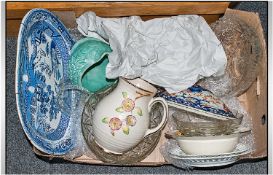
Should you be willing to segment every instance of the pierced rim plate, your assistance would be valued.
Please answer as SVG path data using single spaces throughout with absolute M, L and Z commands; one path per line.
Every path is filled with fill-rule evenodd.
M 55 15 L 44 9 L 33 9 L 27 13 L 23 19 L 21 24 L 18 38 L 17 51 L 16 78 L 16 96 L 17 108 L 21 124 L 25 133 L 32 144 L 41 151 L 48 154 L 61 155 L 67 153 L 74 145 L 70 126 L 71 122 L 70 117 L 59 110 L 57 104 L 57 94 L 60 89 L 59 84 L 68 78 L 67 71 L 70 49 L 75 43 L 64 26 Z
M 187 159 L 179 160 L 183 162 L 183 164 L 188 165 L 186 166 L 197 167 L 214 167 L 223 166 L 235 163 L 238 159 L 238 157 L 227 157 L 229 158 L 224 158 L 208 159 L 197 160 L 195 159 Z

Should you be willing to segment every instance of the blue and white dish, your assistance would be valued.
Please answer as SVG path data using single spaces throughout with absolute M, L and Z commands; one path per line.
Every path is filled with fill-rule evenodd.
M 174 107 L 187 111 L 202 115 L 219 119 L 234 119 L 235 117 L 233 114 L 223 102 L 213 94 L 209 91 L 205 89 L 198 85 L 193 85 L 193 86 L 187 89 L 180 92 L 174 94 L 170 94 L 166 91 L 162 91 L 158 92 L 156 96 L 162 97 L 167 101 L 168 105 Z
M 23 129 L 31 143 L 38 149 L 43 152 L 48 154 L 61 155 L 65 154 L 72 149 L 74 145 L 72 137 L 71 122 L 70 116 L 62 112 L 58 107 L 58 103 L 57 96 L 60 90 L 60 82 L 68 79 L 68 65 L 70 50 L 75 43 L 65 27 L 54 14 L 44 9 L 33 9 L 26 14 L 21 23 L 18 39 L 16 73 L 16 97 L 19 116 Z

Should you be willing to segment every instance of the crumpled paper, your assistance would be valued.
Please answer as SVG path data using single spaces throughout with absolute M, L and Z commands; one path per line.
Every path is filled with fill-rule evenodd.
M 153 84 L 164 87 L 170 93 L 178 92 L 187 88 L 193 85 L 200 79 L 204 77 L 224 75 L 227 59 L 223 47 L 202 16 L 194 15 L 186 15 L 174 16 L 167 18 L 159 18 L 146 21 L 142 21 L 139 16 L 135 16 L 120 18 L 102 18 L 97 16 L 92 12 L 87 12 L 77 18 L 78 30 L 85 36 L 98 38 L 110 44 L 113 52 L 108 55 L 109 62 L 106 69 L 106 77 L 112 79 L 121 76 L 131 79 L 139 77 Z

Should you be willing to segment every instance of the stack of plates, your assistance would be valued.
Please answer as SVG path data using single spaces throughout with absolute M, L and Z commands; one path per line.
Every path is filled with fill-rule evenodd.
M 234 151 L 233 151 L 229 153 L 224 153 L 217 155 L 189 155 L 185 153 L 177 146 L 172 148 L 167 151 L 169 156 L 175 160 L 173 161 L 182 161 L 182 163 L 188 166 L 195 167 L 209 167 L 222 166 L 234 163 L 238 160 L 239 156 L 244 155 L 250 153 L 250 148 L 246 145 L 245 145 L 241 143 L 239 144 L 238 144 Z

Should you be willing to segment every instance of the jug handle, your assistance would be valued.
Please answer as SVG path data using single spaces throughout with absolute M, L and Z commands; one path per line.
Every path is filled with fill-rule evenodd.
M 150 113 L 152 106 L 156 103 L 161 103 L 164 109 L 164 110 L 161 122 L 155 127 L 147 130 L 144 136 L 144 137 L 157 131 L 162 128 L 165 124 L 167 120 L 168 112 L 168 107 L 167 103 L 163 98 L 159 97 L 155 98 L 153 98 L 149 103 L 148 108 L 148 112 Z

